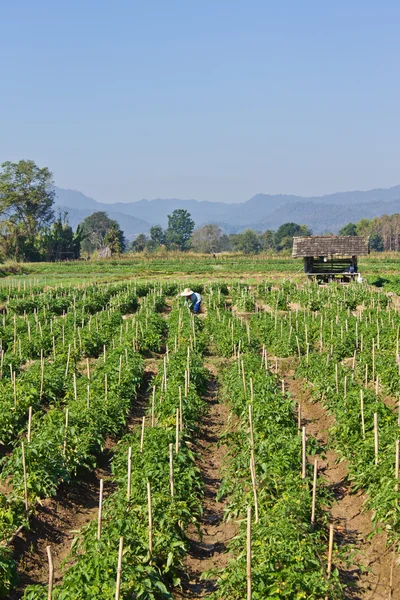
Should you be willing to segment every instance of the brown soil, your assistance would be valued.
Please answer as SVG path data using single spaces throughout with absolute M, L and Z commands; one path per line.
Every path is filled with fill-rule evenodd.
M 354 600 L 375 600 L 400 599 L 400 568 L 394 568 L 392 595 L 389 596 L 390 581 L 393 559 L 392 550 L 387 548 L 387 537 L 385 532 L 375 534 L 371 539 L 367 538 L 373 529 L 372 522 L 372 512 L 363 509 L 367 496 L 360 492 L 353 492 L 351 483 L 348 478 L 348 461 L 339 461 L 338 454 L 328 448 L 323 459 L 319 458 L 319 468 L 336 501 L 330 509 L 330 520 L 334 523 L 336 543 L 343 547 L 353 548 L 357 551 L 353 559 L 354 563 L 348 566 L 343 564 L 336 565 L 340 570 L 342 582 L 346 587 L 346 598 Z M 312 403 L 302 381 L 293 379 L 293 372 L 289 372 L 284 375 L 287 387 L 296 403 L 301 404 L 302 425 L 306 426 L 307 435 L 316 438 L 322 446 L 329 446 L 329 429 L 334 422 L 334 418 L 330 416 L 319 402 Z
M 185 561 L 185 571 L 189 574 L 182 579 L 182 590 L 175 592 L 174 597 L 178 599 L 202 598 L 215 591 L 217 580 L 216 575 L 206 579 L 202 579 L 203 574 L 212 569 L 223 569 L 228 563 L 230 556 L 226 549 L 226 544 L 237 534 L 237 526 L 233 521 L 226 523 L 223 519 L 226 501 L 219 502 L 216 497 L 221 483 L 220 471 L 226 452 L 226 447 L 219 442 L 222 433 L 226 430 L 229 413 L 228 406 L 219 403 L 217 394 L 218 384 L 215 376 L 217 372 L 216 365 L 210 362 L 206 365 L 211 375 L 207 397 L 208 411 L 202 423 L 202 433 L 193 445 L 198 458 L 198 465 L 201 470 L 204 487 L 203 514 L 200 521 L 201 537 L 199 537 L 196 527 L 191 528 L 186 532 L 189 540 L 189 552 Z
M 99 486 L 100 479 L 104 478 L 104 497 L 108 496 L 115 488 L 111 479 L 110 459 L 117 440 L 108 437 L 99 466 L 93 473 L 86 475 L 85 479 L 62 488 L 55 498 L 47 499 L 37 506 L 31 519 L 29 531 L 22 531 L 14 540 L 10 546 L 14 553 L 14 558 L 17 563 L 19 578 L 18 585 L 10 596 L 10 600 L 16 600 L 21 598 L 27 585 L 45 583 L 48 577 L 47 546 L 51 546 L 54 565 L 55 584 L 62 580 L 62 563 L 68 556 L 73 539 L 80 529 L 92 520 L 97 518 Z M 149 389 L 148 383 L 157 370 L 157 358 L 146 359 L 144 378 L 138 396 L 133 405 L 132 410 L 127 420 L 127 430 L 129 431 L 140 422 L 148 405 Z

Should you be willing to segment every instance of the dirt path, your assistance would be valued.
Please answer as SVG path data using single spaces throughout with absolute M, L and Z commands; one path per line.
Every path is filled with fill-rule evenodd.
M 216 498 L 221 482 L 220 468 L 226 453 L 226 446 L 219 444 L 220 436 L 226 429 L 229 411 L 227 406 L 218 401 L 218 383 L 215 376 L 217 372 L 215 365 L 209 361 L 206 365 L 210 372 L 210 381 L 206 400 L 208 404 L 208 410 L 202 424 L 201 433 L 194 445 L 202 475 L 205 493 L 203 504 L 203 514 L 200 523 L 202 536 L 200 540 L 196 528 L 187 531 L 190 544 L 189 552 L 184 566 L 189 576 L 182 580 L 182 592 L 175 592 L 175 599 L 182 599 L 203 598 L 216 589 L 216 577 L 205 580 L 201 579 L 203 573 L 211 569 L 223 569 L 229 560 L 229 556 L 226 552 L 226 544 L 238 532 L 234 522 L 227 523 L 223 521 L 225 502 L 218 502 Z
M 346 598 L 356 600 L 400 600 L 400 568 L 394 568 L 392 596 L 389 596 L 389 584 L 391 576 L 393 554 L 386 546 L 387 537 L 385 533 L 379 533 L 368 539 L 373 528 L 371 511 L 362 511 L 367 496 L 360 492 L 354 493 L 348 478 L 348 461 L 338 462 L 338 456 L 333 450 L 327 449 L 325 460 L 319 460 L 320 470 L 335 498 L 335 502 L 330 510 L 331 520 L 334 524 L 336 540 L 341 546 L 353 546 L 358 550 L 352 565 L 337 565 L 340 570 L 342 582 L 346 585 Z M 329 446 L 329 430 L 335 419 L 328 414 L 320 402 L 311 403 L 308 392 L 304 390 L 304 381 L 293 379 L 293 372 L 284 373 L 287 388 L 296 402 L 301 404 L 302 424 L 306 426 L 307 434 L 316 438 L 324 447 Z
M 38 504 L 35 513 L 31 518 L 29 531 L 23 531 L 18 535 L 10 546 L 17 564 L 19 579 L 18 584 L 8 600 L 18 600 L 22 596 L 27 585 L 47 583 L 48 572 L 46 546 L 51 545 L 54 564 L 55 584 L 62 580 L 62 563 L 68 555 L 75 535 L 82 527 L 97 517 L 100 479 L 104 479 L 104 499 L 115 489 L 111 478 L 111 460 L 117 440 L 109 438 L 97 468 L 82 480 L 61 488 L 56 497 L 44 500 L 42 506 Z M 159 358 L 146 359 L 145 372 L 138 396 L 127 419 L 126 430 L 131 431 L 133 427 L 140 423 L 149 403 L 149 382 L 156 373 Z

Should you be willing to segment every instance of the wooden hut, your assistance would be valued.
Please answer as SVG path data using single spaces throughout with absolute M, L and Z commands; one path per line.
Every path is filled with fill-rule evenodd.
M 310 279 L 314 278 L 321 281 L 329 281 L 335 279 L 345 282 L 352 280 L 358 275 L 358 264 L 357 260 L 359 256 L 364 256 L 369 254 L 369 238 L 358 236 L 311 236 L 307 237 L 294 237 L 292 257 L 304 259 L 304 271 Z

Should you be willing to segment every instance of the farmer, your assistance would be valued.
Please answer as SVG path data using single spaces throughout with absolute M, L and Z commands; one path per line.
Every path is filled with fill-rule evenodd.
M 202 298 L 200 294 L 195 292 L 188 288 L 185 288 L 183 292 L 180 295 L 185 298 L 185 303 L 188 307 L 193 309 L 193 313 L 198 314 L 201 306 Z

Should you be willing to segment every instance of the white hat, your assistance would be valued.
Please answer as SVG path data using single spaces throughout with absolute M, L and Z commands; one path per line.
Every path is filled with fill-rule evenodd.
M 194 292 L 189 288 L 185 288 L 183 292 L 181 292 L 180 296 L 191 296 Z

